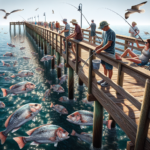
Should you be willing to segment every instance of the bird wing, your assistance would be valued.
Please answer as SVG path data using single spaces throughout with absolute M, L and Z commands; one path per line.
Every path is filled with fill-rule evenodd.
M 54 10 L 52 10 L 53 15 L 54 14 Z
M 17 9 L 19 10 L 14 10 L 11 12 L 10 13 L 18 12 L 19 11 L 23 11 L 25 9 Z
M 134 12 L 128 12 L 126 13 L 125 14 L 125 19 L 128 19 L 131 14 L 136 13 Z
M 0 11 L 2 11 L 6 13 L 7 12 L 3 9 L 0 9 Z
M 38 8 L 34 11 L 36 11 L 40 8 Z
M 143 2 L 139 4 L 132 6 L 131 9 L 139 9 L 139 7 L 147 3 L 147 1 L 146 1 L 144 2 Z

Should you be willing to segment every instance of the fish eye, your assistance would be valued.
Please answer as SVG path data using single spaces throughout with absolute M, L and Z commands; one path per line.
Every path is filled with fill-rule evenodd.
M 66 133 L 66 131 L 63 131 L 63 133 Z
M 37 104 L 34 105 L 37 106 Z
M 71 116 L 74 117 L 74 114 Z

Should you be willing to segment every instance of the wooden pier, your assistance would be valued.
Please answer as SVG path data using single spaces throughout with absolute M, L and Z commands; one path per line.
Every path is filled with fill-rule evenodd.
M 37 43 L 44 51 L 45 54 L 47 54 L 46 47 L 47 42 L 51 47 L 51 55 L 53 55 L 55 50 L 57 53 L 57 64 L 61 63 L 60 62 L 60 57 L 64 58 L 66 63 L 65 66 L 69 69 L 68 90 L 69 98 L 73 98 L 74 75 L 74 71 L 78 76 L 81 81 L 88 87 L 88 92 L 87 97 L 89 101 L 94 101 L 94 110 L 93 133 L 93 146 L 97 148 L 101 147 L 102 128 L 103 116 L 103 109 L 104 107 L 109 114 L 109 117 L 113 119 L 113 127 L 115 127 L 115 122 L 119 125 L 129 138 L 131 142 L 127 142 L 127 150 L 150 150 L 150 127 L 149 123 L 150 119 L 150 71 L 146 70 L 146 69 L 133 64 L 125 59 L 122 59 L 122 61 L 116 60 L 114 55 L 109 54 L 105 52 L 102 52 L 90 58 L 88 62 L 84 61 L 91 55 L 93 50 L 95 50 L 95 46 L 101 42 L 96 38 L 94 39 L 93 44 L 89 43 L 89 39 L 90 31 L 88 30 L 82 29 L 84 35 L 84 39 L 81 43 L 73 39 L 70 40 L 71 43 L 75 43 L 76 47 L 76 62 L 80 56 L 82 64 L 72 62 L 74 55 L 69 47 L 66 44 L 66 54 L 62 53 L 63 47 L 62 41 L 65 37 L 62 35 L 60 35 L 56 32 L 44 27 L 35 25 L 25 22 L 26 30 L 34 39 Z M 94 70 L 92 67 L 92 59 L 101 59 L 114 66 L 112 80 L 103 74 L 103 69 L 101 65 L 99 70 Z M 116 35 L 116 38 L 125 42 L 116 41 L 116 45 L 123 46 L 123 49 L 116 47 L 116 50 L 123 52 L 127 47 L 132 48 L 132 46 L 128 45 L 128 42 L 135 42 L 134 38 L 128 37 L 129 36 Z M 103 79 L 109 83 L 110 87 L 102 87 L 96 83 L 99 79 Z M 96 32 L 97 36 L 101 37 L 102 32 Z M 133 47 L 135 50 L 142 51 L 139 48 Z M 52 62 L 52 70 L 54 67 L 54 59 Z M 61 72 L 57 70 L 59 78 L 61 73 Z M 139 40 L 140 45 L 145 43 Z M 73 32 L 75 28 L 71 28 L 71 32 Z M 11 26 L 16 23 L 10 23 Z M 82 66 L 85 62 L 85 65 L 82 69 Z M 61 28 L 65 28 L 62 25 Z

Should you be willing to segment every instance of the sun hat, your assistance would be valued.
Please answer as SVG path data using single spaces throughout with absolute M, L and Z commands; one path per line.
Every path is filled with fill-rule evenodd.
M 65 18 L 64 17 L 63 22 L 67 22 L 67 19 Z
M 79 23 L 75 20 L 77 19 L 71 19 L 73 20 L 69 22 L 72 23 L 77 24 Z
M 107 21 L 101 21 L 99 25 L 98 29 L 103 29 L 104 27 L 109 25 Z
M 131 22 L 136 25 L 138 24 L 135 22 Z

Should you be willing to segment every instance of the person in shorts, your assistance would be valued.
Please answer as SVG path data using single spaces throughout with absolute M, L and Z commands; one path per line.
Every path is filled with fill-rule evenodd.
M 62 34 L 64 32 L 64 36 L 67 37 L 70 35 L 70 25 L 67 23 L 67 19 L 63 19 L 63 24 L 64 22 L 65 26 L 64 30 L 63 30 L 59 33 Z M 66 41 L 64 37 L 63 41 L 64 47 L 64 52 L 65 50 L 65 41 Z
M 77 19 L 71 19 L 73 20 L 69 22 L 73 24 L 72 25 L 76 26 L 75 27 L 74 33 L 67 37 L 66 40 L 71 39 L 69 38 L 73 38 L 78 41 L 82 41 L 83 39 L 82 29 L 81 28 L 78 24 L 76 20 Z M 72 50 L 75 55 L 76 50 L 75 52 L 75 45 L 73 42 Z M 75 62 L 76 60 L 76 54 L 75 57 L 72 61 Z M 78 63 L 82 62 L 81 61 L 79 57 Z
M 102 21 L 101 23 L 100 21 L 99 28 L 99 29 L 103 30 L 102 37 L 102 42 L 99 46 L 95 47 L 97 48 L 95 49 L 97 54 L 98 54 L 102 51 L 105 51 L 106 52 L 114 55 L 115 53 L 115 45 L 116 35 L 114 31 L 110 28 L 108 22 L 106 21 Z M 104 73 L 107 77 L 107 71 L 110 79 L 112 78 L 113 70 L 113 66 L 102 60 L 101 59 L 101 63 L 104 69 Z M 101 85 L 102 87 L 106 87 L 110 85 L 105 81 L 103 79 L 97 82 L 97 83 Z

